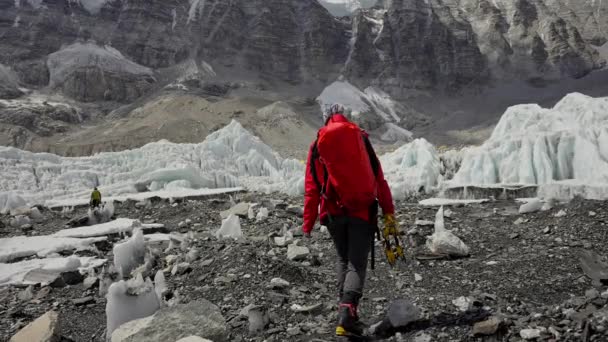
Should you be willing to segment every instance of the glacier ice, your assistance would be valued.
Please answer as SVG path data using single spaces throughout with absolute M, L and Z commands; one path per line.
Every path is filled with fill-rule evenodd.
M 542 209 L 543 207 L 543 203 L 540 199 L 536 198 L 533 198 L 528 201 L 520 206 L 519 211 L 520 214 L 524 214 L 536 212 Z
M 464 205 L 473 204 L 478 204 L 483 203 L 489 201 L 488 199 L 457 199 L 435 198 L 430 198 L 423 200 L 419 201 L 420 205 L 429 207 L 438 206 Z
M 13 192 L 0 192 L 0 214 L 5 215 L 16 209 L 21 208 L 27 205 L 25 200 L 17 194 Z
M 94 225 L 108 222 L 112 219 L 114 212 L 114 206 L 112 201 L 103 203 L 102 208 L 89 208 L 88 213 L 88 225 Z
M 580 184 L 608 184 L 608 98 L 593 98 L 577 93 L 573 93 L 566 96 L 550 110 L 536 105 L 520 105 L 509 108 L 498 123 L 490 138 L 480 147 L 467 149 L 464 153 L 461 167 L 454 177 L 453 182 L 459 184 L 548 184 L 566 180 L 575 180 Z
M 267 219 L 269 215 L 269 211 L 267 208 L 263 207 L 261 207 L 256 216 L 256 220 L 259 222 L 263 221 Z
M 107 296 L 106 313 L 107 324 L 106 333 L 106 338 L 109 340 L 116 329 L 121 325 L 127 322 L 153 315 L 160 307 L 160 304 L 154 286 L 148 277 L 145 281 L 139 273 L 136 277 L 127 281 L 122 280 L 113 284 L 109 287 Z
M 164 273 L 162 270 L 158 270 L 154 278 L 155 292 L 158 298 L 159 303 L 163 303 L 164 294 L 168 291 L 168 289 L 165 278 Z
M 437 187 L 440 177 L 440 160 L 439 155 L 434 146 L 424 139 L 417 139 L 412 142 L 404 145 L 395 151 L 384 155 L 380 157 L 385 177 L 391 188 L 394 197 L 398 199 L 403 198 L 423 192 L 429 193 Z
M 29 217 L 24 215 L 19 215 L 17 216 L 16 216 L 10 220 L 10 226 L 15 227 L 22 227 L 22 226 L 31 224 L 31 221 Z
M 230 238 L 236 240 L 240 239 L 243 235 L 240 223 L 240 218 L 236 215 L 232 214 L 222 222 L 221 228 L 217 230 L 215 234 L 216 238 L 220 239 L 225 238 Z
M 279 192 L 295 195 L 303 193 L 304 164 L 296 159 L 283 159 L 267 145 L 244 129 L 238 122 L 232 121 L 229 125 L 209 135 L 201 144 L 176 144 L 165 141 L 147 144 L 141 148 L 119 152 L 101 153 L 89 157 L 69 158 L 46 153 L 33 153 L 9 147 L 0 147 L 0 192 L 12 191 L 31 203 L 41 203 L 52 198 L 55 205 L 73 205 L 73 198 L 86 203 L 93 187 L 98 185 L 105 199 L 128 194 L 136 194 L 143 191 L 154 190 L 178 192 L 203 188 L 227 188 L 244 187 L 250 190 L 265 192 Z M 177 184 L 183 186 L 188 184 L 195 189 L 166 190 L 174 189 Z M 69 200 L 63 204 L 60 200 Z
M 137 228 L 145 229 L 162 228 L 163 224 L 142 224 L 136 220 L 125 218 L 118 218 L 117 220 L 95 225 L 61 230 L 52 235 L 55 237 L 71 237 L 75 238 L 92 237 L 102 236 L 116 234 L 132 233 Z
M 0 239 L 0 262 L 6 262 L 11 260 L 35 255 L 39 257 L 44 257 L 52 253 L 74 250 L 86 250 L 94 248 L 90 246 L 96 242 L 105 241 L 106 237 L 87 238 L 83 239 L 67 237 L 45 236 L 18 236 L 16 237 L 4 238 Z
M 135 229 L 133 236 L 124 242 L 115 244 L 113 248 L 114 261 L 114 265 L 118 271 L 120 276 L 124 278 L 128 276 L 131 272 L 133 270 L 144 263 L 146 250 L 145 242 L 143 232 L 141 229 Z
M 0 263 L 0 286 L 9 285 L 35 285 L 24 280 L 28 272 L 39 269 L 42 270 L 60 272 L 69 272 L 78 270 L 82 273 L 88 272 L 92 269 L 103 266 L 108 261 L 105 259 L 100 259 L 93 257 L 81 257 L 72 256 L 68 257 L 58 257 L 39 259 L 26 260 L 14 263 Z
M 469 256 L 469 247 L 459 238 L 450 231 L 445 229 L 444 216 L 444 210 L 441 206 L 436 215 L 435 226 L 435 231 L 431 236 L 427 238 L 427 246 L 432 253 L 439 254 L 443 254 L 453 256 Z

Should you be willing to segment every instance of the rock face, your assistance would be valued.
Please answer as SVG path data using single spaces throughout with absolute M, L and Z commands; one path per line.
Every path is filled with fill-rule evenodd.
M 25 128 L 32 132 L 41 136 L 49 136 L 55 133 L 64 132 L 69 124 L 76 124 L 82 122 L 83 118 L 79 109 L 68 104 L 62 103 L 43 101 L 39 101 L 34 98 L 21 98 L 12 100 L 0 101 L 0 123 L 4 124 L 17 126 Z
M 608 3 L 601 1 L 584 1 L 562 0 L 546 0 L 547 6 L 555 11 L 558 16 L 569 22 L 577 27 L 582 37 L 593 44 L 599 46 L 605 44 L 608 40 Z
M 139 320 L 132 321 L 123 325 L 112 334 L 112 342 L 140 342 L 153 340 L 156 341 L 176 341 L 182 338 L 192 336 L 196 336 L 212 340 L 218 342 L 227 340 L 227 328 L 226 323 L 218 307 L 205 300 L 201 300 L 185 304 L 181 304 L 162 309 L 153 316 Z
M 395 96 L 399 96 L 400 89 L 456 89 L 475 81 L 479 81 L 487 76 L 487 65 L 479 49 L 470 23 L 460 16 L 452 13 L 448 7 L 441 6 L 433 1 L 416 0 L 412 1 L 396 0 L 385 3 L 385 8 L 361 12 L 353 21 L 354 47 L 350 59 L 346 65 L 346 71 L 351 79 L 368 80 Z
M 12 70 L 5 66 L 0 63 L 0 98 L 6 98 L 10 99 L 18 97 L 23 94 L 18 88 L 18 84 L 17 77 Z
M 316 0 L 100 0 L 92 1 L 54 0 L 0 0 L 0 84 L 0 100 L 23 96 L 20 86 L 52 94 L 58 92 L 74 100 L 97 105 L 90 118 L 111 114 L 111 119 L 131 119 L 108 132 L 120 132 L 118 137 L 85 140 L 73 132 L 65 132 L 77 125 L 69 121 L 48 119 L 37 111 L 0 113 L 0 144 L 61 153 L 84 154 L 105 150 L 120 150 L 167 138 L 175 142 L 207 134 L 215 125 L 199 129 L 202 113 L 208 113 L 207 108 L 173 101 L 179 111 L 168 118 L 150 118 L 163 123 L 143 122 L 150 117 L 148 112 L 135 112 L 149 104 L 159 104 L 159 94 L 169 97 L 196 94 L 198 99 L 244 97 L 257 100 L 252 110 L 249 103 L 228 111 L 231 116 L 288 112 L 282 105 L 271 106 L 258 113 L 264 106 L 288 100 L 297 114 L 316 111 L 314 99 L 336 80 L 349 82 L 368 97 L 390 100 L 394 118 L 386 119 L 379 114 L 388 112 L 372 101 L 368 106 L 373 115 L 362 115 L 362 123 L 367 129 L 377 131 L 392 142 L 408 136 L 398 128 L 414 129 L 428 125 L 428 115 L 444 111 L 417 105 L 418 97 L 439 95 L 449 99 L 471 88 L 477 89 L 513 81 L 529 81 L 535 86 L 567 78 L 579 78 L 606 64 L 593 44 L 598 46 L 608 41 L 608 4 L 600 1 L 548 0 L 383 0 L 373 7 L 375 0 L 323 0 L 323 6 Z M 291 124 L 274 130 L 290 134 L 297 127 Z M 352 18 L 335 18 L 327 8 L 337 15 L 352 14 Z M 288 118 L 302 128 L 306 124 Z
M 1 0 L 0 31 L 4 39 L 0 44 L 0 61 L 11 61 L 24 81 L 30 84 L 47 85 L 49 69 L 52 83 L 53 70 L 41 62 L 44 57 L 62 50 L 62 46 L 73 44 L 77 39 L 95 42 L 100 46 L 113 46 L 109 57 L 107 48 L 90 48 L 89 44 L 73 46 L 59 55 L 57 59 L 67 54 L 78 61 L 80 71 L 71 78 L 78 85 L 78 80 L 93 82 L 108 72 L 106 65 L 99 70 L 94 69 L 105 60 L 118 61 L 119 70 L 132 74 L 133 65 L 128 66 L 121 56 L 143 66 L 157 69 L 173 66 L 192 57 L 217 63 L 228 68 L 239 67 L 267 77 L 293 82 L 319 78 L 326 79 L 336 72 L 346 58 L 348 51 L 347 25 L 336 20 L 316 1 L 262 0 L 155 1 L 151 2 L 142 0 L 95 2 L 101 5 L 94 9 L 84 7 L 81 2 L 59 1 L 17 1 Z M 82 89 L 73 89 L 76 85 L 70 85 L 71 92 L 87 98 Z M 120 50 L 120 57 L 116 60 L 112 53 Z
M 11 64 L 24 83 L 57 86 L 70 96 L 86 101 L 107 99 L 129 101 L 146 91 L 152 79 L 150 68 L 157 71 L 193 59 L 202 65 L 204 59 L 217 69 L 240 70 L 268 79 L 297 83 L 316 81 L 328 84 L 343 68 L 347 76 L 367 85 L 377 85 L 394 95 L 405 89 L 433 89 L 452 90 L 483 82 L 489 77 L 581 77 L 601 64 L 598 55 L 586 42 L 600 44 L 606 41 L 608 21 L 605 14 L 608 6 L 600 2 L 578 2 L 563 0 L 431 0 L 387 0 L 373 9 L 357 11 L 352 23 L 352 40 L 348 21 L 334 19 L 316 0 L 148 1 L 101 1 L 93 2 L 2 0 L 0 20 L 0 62 Z M 349 8 L 367 7 L 369 3 L 346 1 L 342 5 Z
M 153 71 L 126 59 L 119 51 L 108 46 L 102 47 L 90 43 L 84 44 L 76 43 L 49 55 L 47 63 L 50 75 L 50 86 L 61 90 L 64 94 L 81 101 L 88 101 L 111 100 L 124 102 L 134 100 L 149 90 L 154 82 Z
M 473 0 L 423 1 L 385 0 L 383 6 L 359 12 L 353 20 L 354 45 L 344 71 L 359 83 L 371 82 L 398 98 L 407 95 L 407 91 L 426 89 L 441 89 L 452 91 L 491 80 L 548 78 L 581 77 L 604 64 L 599 55 L 580 34 L 577 25 L 557 15 L 547 4 L 553 0 Z

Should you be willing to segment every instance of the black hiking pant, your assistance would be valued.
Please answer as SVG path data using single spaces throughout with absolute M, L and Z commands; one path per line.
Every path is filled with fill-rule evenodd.
M 333 217 L 332 221 L 328 224 L 328 229 L 334 242 L 337 253 L 337 285 L 341 303 L 351 303 L 357 305 L 363 293 L 365 281 L 367 265 L 369 254 L 374 237 L 374 231 L 371 224 L 358 218 L 343 216 Z

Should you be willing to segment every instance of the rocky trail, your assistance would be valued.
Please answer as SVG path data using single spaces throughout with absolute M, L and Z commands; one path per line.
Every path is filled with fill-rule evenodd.
M 391 268 L 386 264 L 380 244 L 376 245 L 376 270 L 370 270 L 360 314 L 368 324 L 381 322 L 390 307 L 405 306 L 416 321 L 381 331 L 376 340 L 401 341 L 605 341 L 608 337 L 608 266 L 603 263 L 608 255 L 606 203 L 576 199 L 566 204 L 556 204 L 549 210 L 519 215 L 520 202 L 498 201 L 445 208 L 445 226 L 469 247 L 471 256 L 463 258 L 432 258 L 424 243 L 432 233 L 437 207 L 426 207 L 410 202 L 399 202 L 397 216 L 407 244 L 407 261 Z M 167 286 L 159 293 L 163 303 L 152 321 L 139 324 L 134 335 L 113 336 L 112 341 L 176 341 L 191 334 L 217 341 L 332 341 L 336 310 L 333 245 L 325 229 L 316 229 L 310 241 L 300 236 L 302 201 L 284 196 L 243 193 L 235 197 L 219 196 L 203 200 L 152 201 L 115 203 L 115 217 L 136 219 L 145 224 L 160 223 L 165 227 L 146 232 L 146 265 L 137 270 L 159 283 L 157 270 L 165 276 Z M 0 287 L 0 341 L 8 340 L 31 322 L 50 311 L 56 312 L 39 319 L 59 323 L 41 326 L 61 341 L 104 341 L 106 337 L 106 309 L 108 284 L 119 279 L 113 264 L 113 248 L 122 238 L 116 234 L 96 244 L 94 249 L 75 253 L 80 256 L 94 256 L 108 259 L 107 265 L 66 284 L 5 286 Z M 77 208 L 71 213 L 41 210 L 42 215 L 32 227 L 11 228 L 8 216 L 1 217 L 0 237 L 50 235 L 64 228 L 69 220 L 86 214 L 86 208 Z M 222 224 L 221 212 L 230 209 L 239 216 L 243 238 L 218 240 L 215 234 Z M 22 337 L 14 336 L 13 341 L 27 341 Z M 10 260 L 16 263 L 30 257 Z M 258 203 L 254 208 L 244 203 Z M 72 251 L 59 251 L 70 256 Z

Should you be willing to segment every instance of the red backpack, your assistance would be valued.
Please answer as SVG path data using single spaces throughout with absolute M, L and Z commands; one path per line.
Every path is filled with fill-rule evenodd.
M 310 166 L 313 177 L 322 195 L 326 197 L 327 189 L 331 186 L 331 193 L 336 194 L 338 198 L 332 198 L 346 211 L 355 212 L 369 209 L 377 200 L 377 186 L 376 177 L 378 170 L 378 161 L 369 141 L 362 131 L 356 124 L 349 122 L 331 122 L 319 130 L 318 137 L 313 148 L 313 153 Z M 324 181 L 322 185 L 318 179 L 314 161 L 318 158 L 324 167 Z

